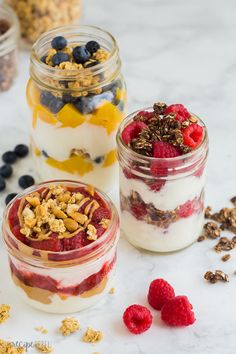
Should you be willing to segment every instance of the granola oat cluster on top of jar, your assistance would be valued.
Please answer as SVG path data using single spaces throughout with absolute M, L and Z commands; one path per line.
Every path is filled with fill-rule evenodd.
M 80 18 L 81 10 L 81 0 L 11 0 L 5 0 L 5 2 L 13 8 L 18 16 L 20 21 L 22 37 L 26 43 L 33 44 L 37 40 L 40 35 L 49 29 L 64 25 L 71 24 Z
M 121 213 L 122 227 L 130 242 L 139 247 L 153 251 L 167 252 L 177 250 L 186 247 L 197 239 L 201 232 L 204 220 L 204 191 L 205 165 L 208 149 L 208 141 L 206 128 L 201 120 L 191 113 L 181 104 L 167 105 L 163 103 L 155 103 L 153 108 L 137 112 L 127 117 L 120 126 L 117 137 L 120 166 L 120 194 L 122 214 Z
M 63 178 L 78 179 L 84 182 L 93 184 L 104 190 L 111 190 L 117 166 L 115 137 L 118 126 L 124 117 L 126 106 L 126 90 L 124 81 L 120 71 L 121 63 L 119 57 L 119 52 L 114 38 L 109 34 L 95 27 L 79 26 L 70 26 L 53 30 L 42 36 L 33 48 L 31 60 L 31 78 L 28 83 L 27 98 L 32 114 L 32 127 L 31 132 L 33 152 L 37 168 L 43 179 Z
M 119 233 L 119 219 L 115 208 L 110 200 L 91 186 L 69 181 L 55 181 L 55 184 L 45 183 L 32 187 L 14 199 L 7 207 L 4 218 L 3 231 L 4 239 L 9 255 L 9 261 L 12 277 L 18 291 L 25 301 L 31 305 L 46 312 L 61 313 L 66 313 L 78 311 L 88 307 L 99 301 L 111 288 L 116 260 L 116 249 Z

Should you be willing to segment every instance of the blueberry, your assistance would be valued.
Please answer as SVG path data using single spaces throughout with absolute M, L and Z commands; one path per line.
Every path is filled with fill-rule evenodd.
M 13 172 L 12 166 L 9 164 L 5 164 L 1 166 L 0 169 L 0 176 L 4 178 L 7 178 L 11 176 Z
M 15 147 L 14 151 L 17 156 L 22 158 L 27 156 L 29 152 L 29 149 L 27 145 L 23 144 L 19 144 Z
M 15 152 L 11 151 L 9 151 L 5 152 L 2 156 L 2 159 L 5 163 L 10 164 L 11 164 L 15 163 L 17 159 L 17 154 L 16 156 Z
M 109 84 L 104 87 L 103 86 L 103 91 L 112 91 L 114 95 L 115 93 L 116 95 L 116 92 L 118 88 L 122 88 L 122 84 L 121 80 L 117 79 L 119 80 L 115 80 L 113 81 Z
M 83 114 L 89 114 L 93 112 L 95 108 L 95 103 L 93 97 L 80 97 L 74 102 L 74 106 Z
M 68 59 L 70 59 L 68 54 L 67 53 L 59 52 L 57 53 L 54 55 L 53 54 L 52 61 L 53 65 L 56 66 L 63 62 L 66 62 L 70 60 Z
M 65 93 L 62 95 L 62 99 L 65 104 L 70 103 L 72 103 L 76 101 L 78 99 L 75 97 L 71 96 L 71 94 L 69 93 Z
M 62 99 L 54 97 L 50 102 L 49 104 L 49 108 L 51 112 L 55 114 L 59 112 L 63 107 L 65 104 L 62 100 Z
M 90 52 L 83 46 L 78 46 L 73 49 L 73 55 L 75 62 L 79 64 L 83 64 L 84 63 L 90 59 Z
M 0 191 L 2 191 L 6 188 L 6 184 L 5 180 L 1 177 L 0 178 Z
M 90 41 L 85 45 L 87 46 L 85 46 L 88 51 L 92 54 L 96 52 L 97 52 L 98 49 L 100 49 L 100 47 L 99 43 L 95 42 L 97 41 Z
M 99 164 L 103 162 L 104 160 L 104 156 L 99 156 L 95 158 L 94 161 L 96 164 Z
M 40 95 L 40 100 L 41 104 L 47 107 L 48 107 L 52 99 L 54 99 L 54 95 L 50 92 L 46 91 L 42 91 Z
M 42 60 L 40 61 L 46 64 L 46 61 L 47 55 L 43 55 L 45 56 L 42 56 L 40 60 Z
M 114 97 L 113 93 L 110 91 L 106 91 L 108 92 L 104 92 L 98 95 L 95 95 L 93 99 L 94 99 L 94 105 L 97 106 L 103 101 L 105 100 L 111 102 L 113 101 Z
M 89 62 L 84 66 L 87 68 L 92 67 L 100 63 L 99 61 L 91 61 L 93 62 Z
M 44 155 L 47 159 L 49 156 L 45 150 L 42 150 L 43 157 Z
M 67 45 L 67 40 L 62 36 L 58 36 L 54 38 L 53 39 L 51 42 L 52 49 L 53 48 L 57 50 L 61 50 L 64 49 Z
M 5 199 L 5 204 L 8 205 L 12 199 L 16 197 L 17 195 L 17 193 L 11 193 L 7 195 Z
M 66 88 L 70 87 L 69 86 L 68 83 L 70 82 L 65 80 L 60 80 L 59 83 Z
M 24 175 L 20 177 L 18 181 L 20 187 L 24 189 L 29 187 L 33 185 L 34 185 L 35 182 L 33 177 L 29 175 Z

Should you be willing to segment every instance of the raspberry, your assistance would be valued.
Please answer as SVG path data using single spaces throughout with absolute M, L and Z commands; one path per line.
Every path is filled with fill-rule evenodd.
M 167 142 L 159 141 L 155 141 L 153 144 L 153 157 L 160 158 L 173 158 L 181 155 L 178 149 Z
M 203 127 L 197 124 L 192 124 L 183 130 L 183 134 L 184 144 L 188 146 L 188 147 L 195 148 L 199 146 L 201 144 L 203 136 Z
M 103 207 L 100 207 L 94 211 L 92 219 L 94 222 L 99 223 L 103 218 L 105 219 L 109 219 L 111 218 L 111 214 L 109 210 L 108 209 Z
M 191 308 L 193 308 L 188 299 L 186 296 L 178 296 L 166 302 L 161 311 L 161 317 L 162 319 L 167 325 L 172 326 L 187 326 L 193 324 L 195 321 L 195 317 L 194 313 Z
M 168 106 L 165 110 L 164 115 L 171 114 L 169 113 L 174 113 L 175 115 L 175 119 L 179 121 L 182 123 L 189 118 L 190 118 L 191 115 L 190 114 L 185 107 L 181 104 L 175 104 Z
M 146 331 L 150 328 L 152 323 L 153 317 L 151 313 L 148 308 L 145 307 L 140 305 L 135 304 L 130 306 L 124 311 L 123 318 L 124 323 L 130 332 L 134 334 L 140 334 Z
M 173 288 L 172 287 L 168 282 L 163 279 L 156 279 L 151 282 L 151 283 L 149 287 L 148 297 L 148 301 L 151 306 L 155 309 L 157 310 L 161 310 L 164 304 L 169 300 L 174 298 L 175 297 L 175 293 Z
M 62 240 L 58 239 L 58 234 L 56 233 L 52 233 L 49 239 L 44 240 L 40 241 L 34 241 L 30 240 L 29 246 L 33 248 L 38 249 L 50 251 L 59 252 L 63 250 L 61 241 Z
M 131 171 L 130 169 L 126 168 L 124 168 L 123 171 L 124 174 L 127 179 L 130 179 L 135 178 L 135 177 Z
M 154 117 L 154 112 L 142 111 L 141 110 L 138 114 L 138 115 L 143 117 L 149 119 Z
M 143 129 L 147 128 L 147 126 L 144 122 L 138 121 L 133 121 L 133 122 L 129 124 L 129 125 L 125 127 L 122 133 L 122 138 L 125 144 L 128 145 L 131 140 L 137 137 L 137 136 Z
M 145 215 L 146 217 L 147 212 L 146 208 L 145 203 L 141 202 L 133 202 L 130 207 L 132 214 L 137 218 L 135 219 L 142 220 Z
M 166 181 L 164 180 L 163 180 L 160 179 L 156 181 L 150 184 L 149 183 L 149 188 L 155 192 L 156 192 L 160 191 L 163 187 L 165 185 Z
M 190 200 L 188 201 L 180 206 L 179 205 L 178 215 L 182 218 L 186 218 L 192 215 L 194 211 L 194 201 L 190 201 Z

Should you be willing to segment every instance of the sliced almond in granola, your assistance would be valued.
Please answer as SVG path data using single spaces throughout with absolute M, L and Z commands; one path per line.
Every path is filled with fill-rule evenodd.
M 31 196 L 27 196 L 26 199 L 28 203 L 34 207 L 38 206 L 39 204 L 40 206 L 40 199 L 38 197 L 34 196 L 35 197 Z
M 57 218 L 62 219 L 66 219 L 67 217 L 67 216 L 59 207 L 55 207 L 54 209 L 53 207 L 53 213 Z
M 76 231 L 79 227 L 78 223 L 74 220 L 71 218 L 67 218 L 65 219 L 64 220 L 64 224 L 67 230 L 71 232 L 72 232 Z
M 87 215 L 85 215 L 79 212 L 74 212 L 70 213 L 71 218 L 72 218 L 80 224 L 83 225 L 88 219 Z

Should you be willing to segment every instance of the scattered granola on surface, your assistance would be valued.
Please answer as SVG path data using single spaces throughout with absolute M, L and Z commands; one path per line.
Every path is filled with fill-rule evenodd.
M 83 337 L 83 341 L 89 343 L 93 343 L 101 341 L 103 338 L 103 333 L 101 331 L 97 331 L 90 327 L 88 327 Z
M 213 284 L 219 281 L 225 282 L 229 282 L 229 276 L 227 274 L 220 270 L 216 270 L 215 273 L 211 272 L 212 271 L 207 271 L 204 276 L 205 279 L 209 282 Z
M 78 320 L 74 318 L 64 318 L 66 319 L 62 320 L 62 324 L 59 330 L 62 335 L 66 336 L 71 334 L 74 333 L 80 329 L 80 326 Z
M 114 294 L 116 289 L 113 287 L 109 290 L 109 294 Z
M 46 329 L 42 326 L 37 326 L 39 327 L 35 327 L 35 330 L 43 334 L 48 334 L 48 330 Z
M 231 255 L 229 254 L 224 254 L 226 255 L 222 256 L 221 260 L 224 262 L 228 261 L 231 257 Z
M 39 352 L 44 353 L 51 353 L 55 350 L 54 349 L 51 345 L 47 344 L 44 342 L 36 342 L 34 346 Z
M 0 324 L 4 323 L 10 316 L 9 312 L 10 310 L 10 306 L 5 304 L 1 304 L 3 305 L 0 305 Z
M 5 341 L 0 339 L 0 354 L 24 354 L 25 352 L 25 348 L 23 347 L 16 347 L 10 342 Z

